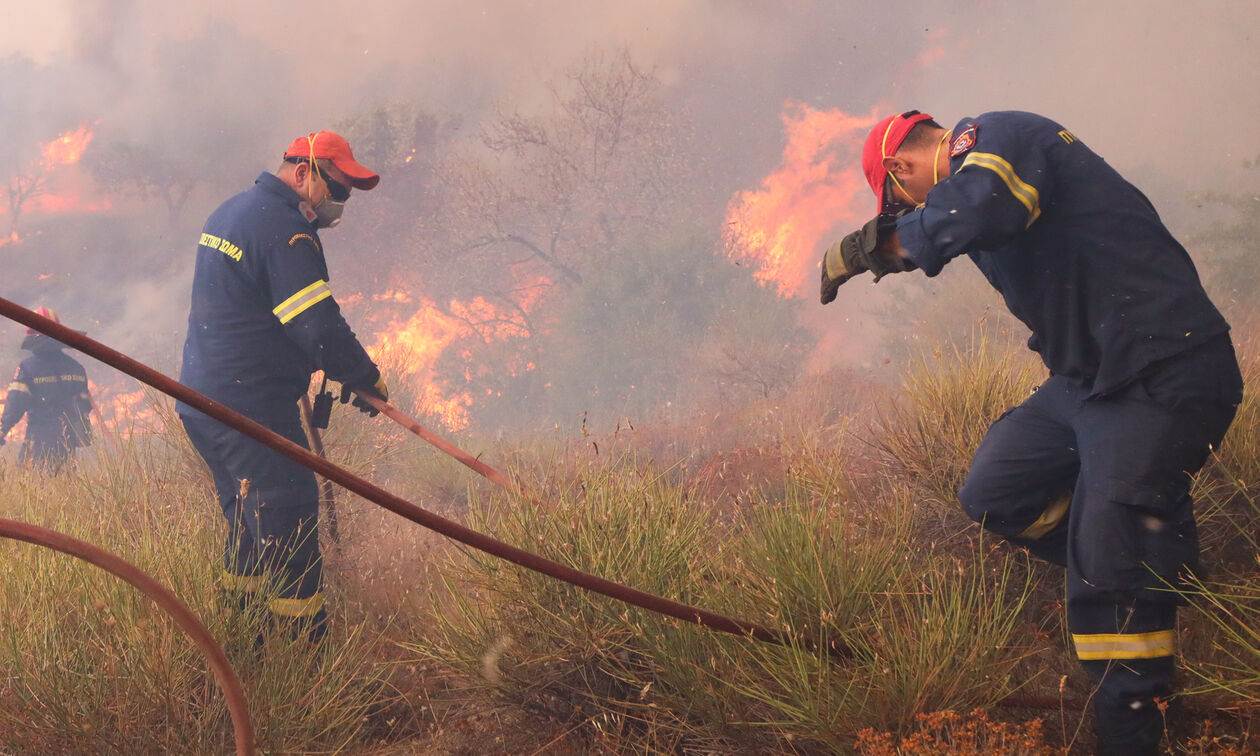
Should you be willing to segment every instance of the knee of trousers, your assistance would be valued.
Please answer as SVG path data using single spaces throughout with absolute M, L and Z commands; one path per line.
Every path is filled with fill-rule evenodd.
M 303 517 L 310 516 L 318 511 L 319 497 L 319 490 L 313 474 L 307 473 L 278 481 L 273 480 L 257 485 L 249 485 L 243 489 L 246 494 L 242 501 L 244 508 L 256 510 L 260 507 L 274 511 L 279 510 L 296 513 Z
M 986 487 L 983 482 L 978 481 L 973 477 L 969 476 L 958 493 L 958 498 L 963 511 L 974 521 L 983 525 L 989 517 L 996 503 L 995 499 L 987 494 Z
M 1026 492 L 996 491 L 973 476 L 968 479 L 958 494 L 960 504 L 969 517 L 989 530 L 1024 544 L 1035 543 L 1063 530 L 1072 501 L 1070 492 L 1052 496 L 1045 492 L 1032 491 Z

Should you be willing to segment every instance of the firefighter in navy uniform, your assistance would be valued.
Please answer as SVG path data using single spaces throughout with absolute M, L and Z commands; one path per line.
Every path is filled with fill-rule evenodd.
M 263 172 L 251 188 L 227 200 L 207 220 L 197 248 L 188 332 L 183 352 L 182 383 L 247 416 L 297 444 L 307 447 L 297 405 L 317 368 L 343 385 L 342 400 L 347 402 L 352 391 L 385 399 L 388 394 L 379 371 L 343 318 L 332 294 L 319 230 L 336 225 L 352 189 L 371 190 L 380 177 L 356 161 L 345 138 L 325 130 L 294 140 L 275 174 Z M 229 530 L 225 552 L 224 586 L 244 604 L 271 578 L 277 592 L 268 604 L 273 618 L 314 640 L 322 639 L 326 626 L 317 526 L 318 492 L 313 472 L 180 402 L 176 407 L 192 443 L 208 465 Z M 354 406 L 375 416 L 376 411 L 356 396 Z
M 54 475 L 60 472 L 74 449 L 89 445 L 91 441 L 90 413 L 92 406 L 86 374 L 81 364 L 63 352 L 61 343 L 33 329 L 27 329 L 21 348 L 32 352 L 32 356 L 21 362 L 10 385 L 0 423 L 0 445 L 4 444 L 9 431 L 26 415 L 27 429 L 18 462 L 20 466 L 37 468 Z M 38 307 L 36 313 L 60 324 L 57 314 L 45 307 Z
M 1169 589 L 1195 568 L 1198 550 L 1190 482 L 1227 431 L 1242 396 L 1242 381 L 1225 320 L 1206 295 L 1188 253 L 1166 229 L 1148 199 L 1066 128 L 1044 117 L 1024 112 L 995 112 L 964 119 L 948 131 L 914 110 L 880 121 L 868 136 L 863 155 L 863 170 L 879 201 L 880 216 L 828 249 L 823 261 L 822 303 L 832 300 L 840 283 L 867 269 L 878 276 L 917 268 L 933 277 L 954 257 L 967 254 L 1032 332 L 1029 344 L 1049 369 L 1051 377 L 1024 402 L 997 419 L 983 439 L 959 496 L 966 513 L 989 529 L 1066 569 L 1068 622 L 1077 656 L 1097 686 L 1093 701 L 1100 754 L 1157 754 L 1171 708 L 1178 595 Z

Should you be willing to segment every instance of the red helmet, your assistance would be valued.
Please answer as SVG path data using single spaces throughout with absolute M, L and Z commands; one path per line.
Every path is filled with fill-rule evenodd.
M 51 348 L 61 348 L 61 343 L 35 329 L 28 327 L 21 345 L 22 349 L 33 351 Z M 38 315 L 61 325 L 60 319 L 54 311 L 44 306 L 40 306 L 34 312 Z
M 60 318 L 58 316 L 53 310 L 45 306 L 39 306 L 34 312 L 38 315 L 53 321 L 54 323 L 61 324 Z M 26 330 L 27 335 L 35 335 L 41 333 L 38 331 L 28 327 L 27 332 Z

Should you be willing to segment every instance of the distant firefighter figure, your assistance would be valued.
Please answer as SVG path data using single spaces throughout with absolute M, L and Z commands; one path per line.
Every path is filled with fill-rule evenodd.
M 0 424 L 0 447 L 4 444 L 9 431 L 26 415 L 27 419 L 26 436 L 17 460 L 20 466 L 37 468 L 54 475 L 60 473 L 73 450 L 91 444 L 90 412 L 92 405 L 85 371 L 81 364 L 63 352 L 60 342 L 29 328 L 20 348 L 33 352 L 31 356 L 21 362 L 10 385 Z M 56 314 L 45 306 L 35 310 L 40 315 L 60 323 Z

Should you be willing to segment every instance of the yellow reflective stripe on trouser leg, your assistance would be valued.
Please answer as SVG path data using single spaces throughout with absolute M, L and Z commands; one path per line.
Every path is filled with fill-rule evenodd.
M 1175 631 L 1169 630 L 1135 634 L 1072 634 L 1078 658 L 1082 660 L 1145 659 L 1172 656 L 1174 652 Z
M 996 154 L 972 152 L 965 158 L 960 170 L 969 166 L 975 166 L 985 168 L 997 174 L 1008 188 L 1017 201 L 1024 205 L 1030 214 L 1026 225 L 1030 225 L 1040 216 L 1039 193 L 1037 189 L 1020 179 L 1009 162 Z
M 1068 511 L 1071 499 L 1070 495 L 1066 495 L 1052 501 L 1035 522 L 1018 534 L 1018 538 L 1036 540 L 1043 537 L 1059 525 Z
M 225 588 L 229 590 L 248 592 L 257 592 L 262 586 L 264 578 L 260 575 L 255 576 L 243 575 L 238 575 L 225 571 L 222 575 L 222 581 Z
M 323 608 L 325 601 L 323 592 L 319 592 L 308 598 L 302 599 L 274 598 L 269 603 L 269 608 L 275 614 L 288 617 L 301 618 L 314 616 Z
M 320 280 L 302 289 L 274 308 L 273 312 L 282 324 L 286 324 L 313 305 L 332 295 L 328 282 L 324 280 Z

